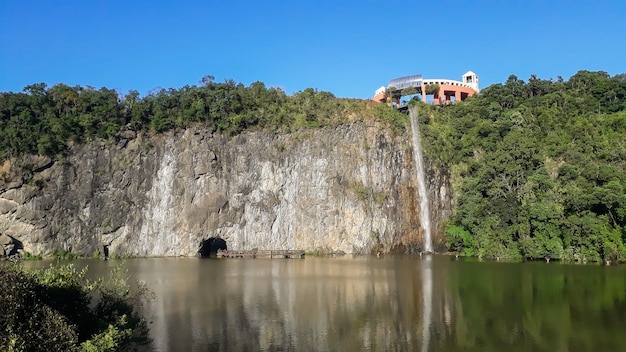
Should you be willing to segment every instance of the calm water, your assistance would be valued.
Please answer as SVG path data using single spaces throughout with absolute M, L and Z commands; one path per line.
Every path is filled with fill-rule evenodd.
M 441 256 L 377 258 L 235 259 L 137 259 L 126 261 L 131 277 L 147 284 L 155 296 L 145 302 L 144 312 L 150 322 L 155 351 L 539 351 L 626 351 L 626 266 L 567 265 L 550 263 L 512 263 L 465 261 Z M 91 275 L 103 275 L 120 261 L 78 261 L 89 266 Z M 30 262 L 29 266 L 48 266 L 46 262 Z

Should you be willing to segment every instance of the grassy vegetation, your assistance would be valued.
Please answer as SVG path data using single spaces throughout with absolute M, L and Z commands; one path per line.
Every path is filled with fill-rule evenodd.
M 80 258 L 79 254 L 60 249 L 56 250 L 52 253 L 52 258 L 59 260 L 72 260 Z
M 25 260 L 41 260 L 43 259 L 43 255 L 42 254 L 38 254 L 34 255 L 26 251 L 23 254 L 22 259 Z

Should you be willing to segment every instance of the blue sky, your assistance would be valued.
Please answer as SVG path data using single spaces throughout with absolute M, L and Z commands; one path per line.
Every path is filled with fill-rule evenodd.
M 376 89 L 396 77 L 421 73 L 426 78 L 460 79 L 462 74 L 471 69 L 479 75 L 481 87 L 502 82 L 512 73 L 525 80 L 533 73 L 542 78 L 569 77 L 581 69 L 605 71 L 612 75 L 626 72 L 626 1 L 548 1 L 522 0 L 478 1 L 306 1 L 157 1 L 110 0 L 54 1 L 0 0 L 0 91 L 21 91 L 24 86 L 39 82 L 113 88 L 124 94 L 135 88 L 143 95 L 155 88 L 178 88 L 188 84 L 195 86 L 204 75 L 213 75 L 218 82 L 229 78 L 247 85 L 258 80 L 282 88 L 289 94 L 310 87 L 333 92 L 338 97 L 370 98 Z

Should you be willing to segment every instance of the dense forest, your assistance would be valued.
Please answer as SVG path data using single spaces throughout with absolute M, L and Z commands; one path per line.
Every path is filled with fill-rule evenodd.
M 420 105 L 426 152 L 430 158 L 452 170 L 456 207 L 447 229 L 447 246 L 450 251 L 476 256 L 587 261 L 626 261 L 626 75 L 610 76 L 603 72 L 580 71 L 569 79 L 546 80 L 531 76 L 527 83 L 513 75 L 503 84 L 491 85 L 464 103 L 445 107 Z
M 289 96 L 279 89 L 266 87 L 262 82 L 255 82 L 248 86 L 229 80 L 217 84 L 211 76 L 205 76 L 200 86 L 186 86 L 179 89 L 155 89 L 142 98 L 136 90 L 122 96 L 112 89 L 75 86 L 60 84 L 48 87 L 43 82 L 27 86 L 19 93 L 8 92 L 0 93 L 0 161 L 28 153 L 52 156 L 64 152 L 70 142 L 80 143 L 93 138 L 112 138 L 125 129 L 158 133 L 175 128 L 184 128 L 196 123 L 201 123 L 223 133 L 233 135 L 250 128 L 270 128 L 288 131 L 293 128 L 318 127 L 342 121 L 365 108 L 361 101 L 353 99 L 339 99 L 330 93 L 309 88 Z
M 431 160 L 452 171 L 455 211 L 448 224 L 445 245 L 450 251 L 472 256 L 591 261 L 626 261 L 626 75 L 611 76 L 603 72 L 580 71 L 569 79 L 546 80 L 531 76 L 526 82 L 512 75 L 505 83 L 492 85 L 462 103 L 447 106 L 429 105 L 413 100 L 419 107 L 425 155 Z M 262 128 L 289 131 L 300 128 L 314 128 L 365 116 L 382 120 L 398 128 L 407 128 L 408 118 L 391 107 L 353 99 L 338 99 L 328 92 L 307 89 L 289 96 L 279 89 L 269 88 L 259 81 L 248 86 L 230 81 L 219 83 L 207 75 L 198 86 L 155 90 L 143 98 L 134 90 L 123 96 L 107 88 L 36 84 L 25 87 L 23 92 L 0 93 L 0 161 L 26 154 L 62 155 L 71 143 L 81 143 L 93 138 L 116 138 L 123 129 L 156 133 L 200 123 L 210 127 L 219 133 L 234 135 L 247 129 Z

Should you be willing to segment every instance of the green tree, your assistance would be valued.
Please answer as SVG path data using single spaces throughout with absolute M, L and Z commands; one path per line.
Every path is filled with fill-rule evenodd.
M 34 271 L 26 271 L 17 265 L 0 267 L 0 344 L 0 350 L 41 351 L 130 351 L 149 343 L 147 324 L 135 311 L 133 306 L 137 297 L 143 294 L 144 289 L 131 289 L 123 270 L 119 268 L 115 269 L 109 279 L 92 282 L 85 279 L 85 270 L 77 271 L 73 265 L 53 266 L 46 269 Z

